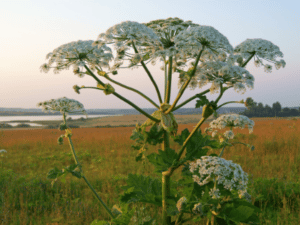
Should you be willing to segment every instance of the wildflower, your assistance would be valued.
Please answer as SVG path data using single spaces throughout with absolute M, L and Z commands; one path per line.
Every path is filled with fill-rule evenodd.
M 0 152 L 1 153 L 5 153 L 8 152 L 4 149 L 1 149 Z
M 217 119 L 213 121 L 209 124 L 209 128 L 220 129 L 222 129 L 226 127 L 235 128 L 235 129 L 239 127 L 241 128 L 245 128 L 245 125 L 248 125 L 249 133 L 252 133 L 253 131 L 254 121 L 245 116 L 236 114 L 231 114 L 227 115 L 223 115 Z M 229 137 L 233 137 L 233 133 L 229 132 L 227 132 L 223 134 Z
M 51 99 L 53 100 L 38 103 L 37 106 L 41 106 L 45 112 L 50 111 L 55 112 L 53 111 L 58 111 L 62 113 L 68 114 L 69 113 L 74 113 L 81 112 L 87 116 L 86 112 L 83 105 L 79 102 L 73 99 L 69 99 L 65 97 L 57 99 Z
M 114 57 L 111 53 L 111 49 L 105 45 L 102 45 L 100 49 L 96 46 L 93 46 L 94 41 L 91 40 L 85 41 L 80 40 L 76 42 L 71 42 L 63 45 L 53 50 L 53 52 L 48 53 L 46 59 L 49 59 L 47 63 L 43 64 L 40 68 L 43 72 L 47 73 L 50 69 L 50 68 L 54 68 L 54 72 L 57 73 L 64 69 L 68 69 L 72 64 L 74 73 L 80 77 L 83 77 L 83 72 L 80 72 L 80 67 L 84 67 L 86 64 L 93 70 L 96 66 L 105 67 L 109 67 L 108 62 Z
M 194 182 L 195 182 L 202 186 L 212 181 L 216 184 L 221 185 L 226 189 L 231 191 L 234 190 L 238 190 L 240 195 L 246 193 L 246 191 L 248 180 L 248 175 L 241 169 L 240 165 L 232 163 L 232 160 L 228 161 L 222 158 L 209 156 L 202 156 L 201 159 L 198 159 L 194 162 L 190 162 L 190 171 L 194 174 L 192 175 Z M 213 199 L 217 199 L 221 198 L 219 190 L 216 185 L 208 192 Z
M 175 46 L 183 51 L 187 51 L 187 50 L 191 53 L 199 53 L 200 50 L 205 46 L 209 49 L 225 49 L 223 50 L 229 53 L 233 51 L 233 47 L 230 44 L 227 38 L 214 28 L 210 26 L 198 26 L 190 27 L 184 31 L 179 33 L 174 39 Z
M 283 57 L 283 53 L 280 51 L 279 47 L 275 45 L 271 42 L 263 39 L 248 39 L 235 47 L 234 52 L 237 53 L 244 58 L 248 59 L 253 53 L 256 58 L 255 63 L 256 66 L 260 66 L 262 62 L 261 59 L 264 59 L 268 61 L 272 61 L 275 65 L 278 70 L 282 65 L 283 68 L 286 64 L 284 60 L 276 61 L 277 56 L 278 57 Z M 265 68 L 266 72 L 271 72 L 270 69 L 266 69 L 266 66 Z

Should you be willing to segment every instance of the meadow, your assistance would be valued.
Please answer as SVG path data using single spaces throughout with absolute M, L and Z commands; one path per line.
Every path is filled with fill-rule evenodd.
M 74 161 L 67 141 L 62 145 L 57 145 L 57 138 L 65 132 L 54 129 L 8 130 L 0 130 L 0 148 L 8 151 L 0 157 L 0 223 L 4 225 L 9 224 L 89 224 L 96 219 L 109 219 L 108 214 L 95 198 L 85 182 L 70 175 L 60 178 L 51 188 L 51 181 L 46 178 L 48 171 L 56 166 L 59 170 L 75 162 Z M 262 210 L 261 218 L 262 224 L 279 225 L 298 225 L 300 220 L 300 118 L 250 118 L 255 121 L 254 131 L 250 135 L 248 129 L 233 129 L 235 136 L 234 140 L 255 145 L 255 149 L 252 153 L 246 146 L 238 144 L 230 148 L 225 148 L 223 158 L 240 164 L 244 171 L 249 174 L 248 192 L 252 197 L 252 203 Z M 89 181 L 109 208 L 118 203 L 118 196 L 122 191 L 121 186 L 126 185 L 126 178 L 129 173 L 149 175 L 161 179 L 159 174 L 154 173 L 154 167 L 149 163 L 135 162 L 136 151 L 130 147 L 135 142 L 130 139 L 134 127 L 103 128 L 74 128 L 72 138 L 79 161 L 83 166 L 83 171 Z M 161 218 L 161 213 L 151 206 L 146 204 L 138 204 L 140 210 L 136 212 L 135 217 L 131 224 L 139 224 L 139 221 L 152 217 Z M 196 123 L 179 124 L 178 135 L 186 127 L 191 131 Z M 160 146 L 153 147 L 149 146 L 148 154 L 158 151 Z M 174 182 L 180 178 L 179 169 L 172 178 Z M 171 140 L 171 148 L 178 149 L 179 145 Z M 190 222 L 185 224 L 206 224 L 206 219 L 201 223 Z M 201 128 L 202 133 L 209 123 L 205 123 Z M 220 153 L 211 150 L 208 154 L 213 153 Z

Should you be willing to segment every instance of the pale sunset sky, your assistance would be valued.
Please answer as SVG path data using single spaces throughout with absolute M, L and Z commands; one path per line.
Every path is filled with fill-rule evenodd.
M 300 1 L 295 0 L 162 0 L 49 0 L 0 0 L 0 74 L 1 78 L 0 87 L 0 107 L 19 108 L 37 108 L 37 102 L 64 97 L 77 100 L 83 104 L 86 109 L 131 108 L 131 106 L 112 95 L 106 95 L 101 91 L 90 89 L 82 89 L 79 95 L 73 91 L 73 85 L 96 86 L 96 81 L 88 76 L 81 78 L 73 74 L 72 69 L 63 71 L 55 75 L 51 69 L 48 73 L 40 73 L 40 66 L 46 62 L 46 55 L 61 45 L 78 40 L 96 40 L 99 34 L 104 32 L 109 28 L 124 21 L 132 21 L 143 23 L 154 20 L 175 17 L 202 25 L 212 26 L 225 36 L 234 47 L 247 39 L 260 38 L 267 40 L 278 46 L 283 53 L 286 67 L 276 70 L 274 63 L 272 73 L 265 73 L 263 67 L 254 67 L 253 59 L 246 67 L 255 78 L 253 91 L 247 87 L 245 94 L 238 93 L 232 89 L 225 92 L 219 103 L 230 101 L 238 101 L 251 97 L 257 102 L 261 102 L 270 106 L 278 100 L 283 107 L 300 107 Z M 155 90 L 143 68 L 120 70 L 117 76 L 111 77 L 117 81 L 141 91 L 159 104 Z M 141 108 L 154 108 L 151 104 L 135 93 L 113 84 L 115 91 L 127 98 Z M 148 66 L 163 95 L 164 73 L 158 67 Z M 196 94 L 210 87 L 211 83 L 200 89 L 186 90 L 179 103 Z M 173 75 L 171 102 L 173 102 L 178 92 L 178 73 Z M 206 95 L 209 100 L 215 100 L 219 94 L 208 94 Z M 225 107 L 243 107 L 243 104 L 230 104 Z M 195 107 L 195 99 L 184 107 Z M 104 83 L 111 83 L 102 77 Z

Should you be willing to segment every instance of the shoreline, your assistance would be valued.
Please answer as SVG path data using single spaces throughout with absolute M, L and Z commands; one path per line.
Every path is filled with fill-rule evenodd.
M 142 125 L 147 119 L 147 117 L 143 115 L 125 115 L 119 116 L 113 115 L 115 116 L 96 117 L 94 118 L 69 120 L 68 123 L 71 129 L 84 128 L 105 128 L 126 127 L 135 127 L 137 123 Z M 29 130 L 52 129 L 56 129 L 62 122 L 62 120 L 53 120 L 49 121 L 30 121 L 30 123 L 34 123 L 42 125 L 42 126 L 21 127 L 1 128 L 0 127 L 0 131 L 13 130 Z M 197 124 L 201 119 L 203 115 L 197 114 L 199 115 L 174 115 L 176 119 L 178 124 Z M 300 119 L 300 117 L 263 117 L 259 118 L 249 118 L 254 121 L 271 120 L 276 120 L 281 119 L 290 120 L 293 118 Z M 211 116 L 203 123 L 205 124 L 209 123 L 215 119 Z M 46 127 L 51 126 L 48 128 Z

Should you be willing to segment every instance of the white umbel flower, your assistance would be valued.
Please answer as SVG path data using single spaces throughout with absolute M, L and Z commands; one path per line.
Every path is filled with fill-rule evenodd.
M 93 70 L 96 66 L 105 67 L 109 67 L 109 62 L 112 58 L 111 49 L 104 44 L 100 49 L 96 46 L 92 46 L 93 42 L 95 42 L 91 40 L 85 41 L 78 40 L 80 41 L 71 42 L 67 44 L 62 45 L 51 52 L 45 57 L 48 59 L 48 63 L 43 64 L 40 68 L 42 72 L 49 72 L 50 68 L 54 68 L 54 72 L 57 73 L 62 70 L 67 69 L 72 65 L 75 73 L 81 77 L 84 75 L 80 71 L 80 67 L 87 65 Z
M 210 26 L 206 26 L 198 25 L 200 26 L 191 27 L 182 32 L 176 36 L 174 40 L 176 47 L 182 49 L 180 50 L 185 51 L 197 53 L 205 46 L 209 49 L 223 49 L 225 52 L 230 53 L 233 51 L 233 48 L 229 42 L 227 38 L 214 28 Z
M 243 171 L 240 165 L 232 163 L 232 160 L 228 161 L 222 158 L 209 156 L 202 156 L 201 159 L 197 159 L 196 161 L 190 163 L 190 171 L 194 174 L 192 175 L 194 182 L 195 182 L 202 186 L 210 182 L 213 182 L 219 185 L 223 185 L 224 188 L 231 191 L 234 190 L 239 191 L 240 195 L 246 192 L 248 180 L 248 174 Z M 210 196 L 214 199 L 219 199 L 221 196 L 218 188 L 215 185 L 209 192 Z
M 50 101 L 41 102 L 37 104 L 37 106 L 41 106 L 43 111 L 47 112 L 49 111 L 53 112 L 57 111 L 63 113 L 61 114 L 65 113 L 66 115 L 69 113 L 75 113 L 80 112 L 87 115 L 83 105 L 79 102 L 73 99 L 69 99 L 65 97 L 62 98 L 49 100 Z
M 248 125 L 249 133 L 252 133 L 253 131 L 254 121 L 245 116 L 236 114 L 231 114 L 227 115 L 223 115 L 218 118 L 219 119 L 214 120 L 209 124 L 209 128 L 220 129 L 222 129 L 226 127 L 233 128 L 245 128 L 245 125 Z
M 234 52 L 238 54 L 247 60 L 253 53 L 256 58 L 255 63 L 256 66 L 260 66 L 262 63 L 261 59 L 267 60 L 268 61 L 272 61 L 275 65 L 277 70 L 278 69 L 282 67 L 285 67 L 286 64 L 284 60 L 277 61 L 276 58 L 279 57 L 283 58 L 283 54 L 280 50 L 279 47 L 275 45 L 271 42 L 263 39 L 248 39 L 235 47 Z M 270 66 L 266 69 L 265 67 L 265 72 L 271 72 Z

